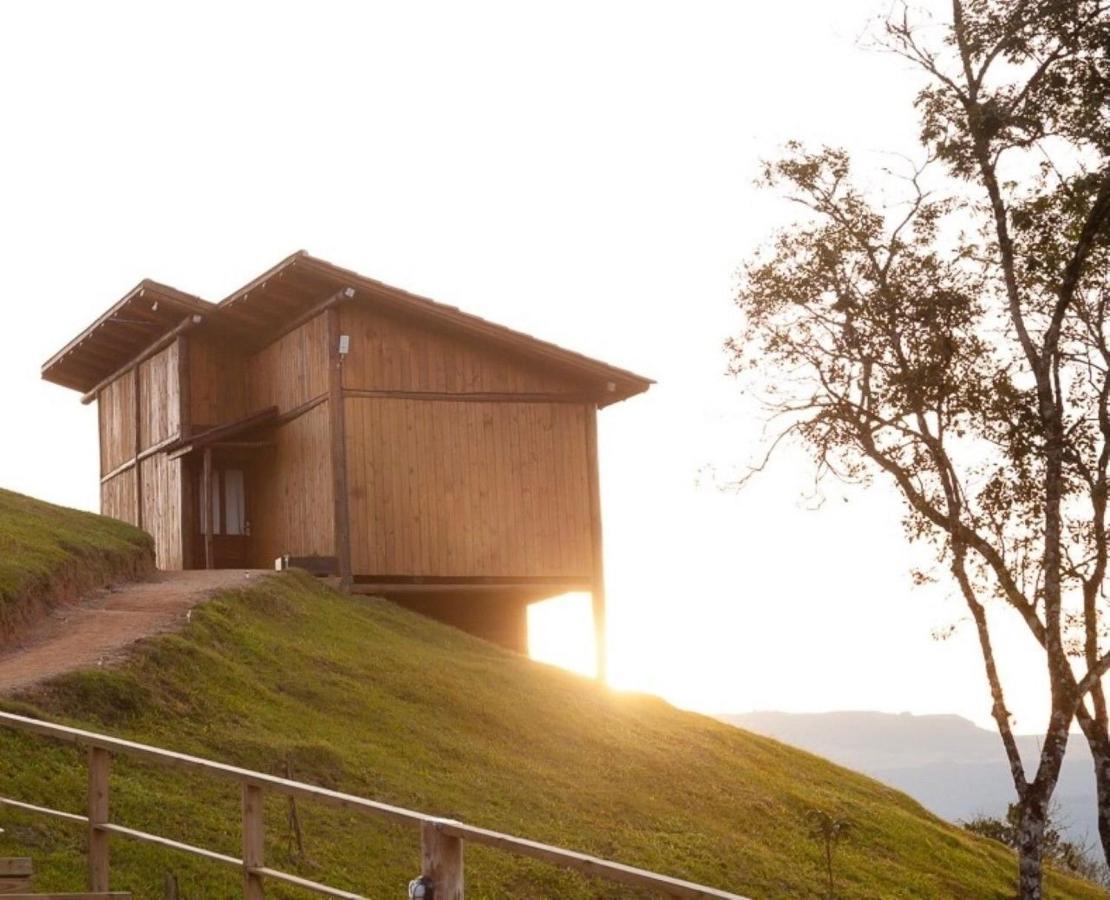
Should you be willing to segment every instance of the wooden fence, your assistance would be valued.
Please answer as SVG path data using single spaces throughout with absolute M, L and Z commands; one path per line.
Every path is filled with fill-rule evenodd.
M 109 891 L 109 838 L 113 835 L 144 841 L 241 870 L 245 900 L 262 900 L 266 881 L 282 882 L 328 897 L 346 900 L 366 900 L 362 896 L 265 866 L 263 800 L 265 791 L 296 799 L 303 799 L 420 829 L 422 872 L 433 883 L 435 900 L 462 900 L 464 893 L 463 842 L 477 843 L 516 855 L 539 860 L 605 880 L 678 898 L 717 898 L 721 900 L 747 900 L 740 895 L 560 848 L 371 800 L 217 762 L 31 718 L 0 712 L 0 726 L 88 749 L 88 807 L 85 815 L 35 805 L 12 798 L 0 797 L 0 805 L 48 816 L 85 826 L 88 830 L 88 876 L 90 892 Z M 235 857 L 110 822 L 109 777 L 111 758 L 116 755 L 202 772 L 240 783 L 242 792 L 242 856 Z

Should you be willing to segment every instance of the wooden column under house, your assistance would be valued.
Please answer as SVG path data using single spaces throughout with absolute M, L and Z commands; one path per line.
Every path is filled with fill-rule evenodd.
M 82 392 L 83 403 L 98 403 L 102 512 L 145 528 L 153 536 L 159 568 L 270 567 L 281 556 L 310 561 L 356 592 L 378 595 L 516 650 L 527 651 L 527 605 L 572 590 L 592 593 L 599 672 L 604 673 L 604 586 L 596 411 L 646 390 L 652 381 L 298 252 L 216 304 L 152 281 L 144 280 L 43 365 L 44 379 Z

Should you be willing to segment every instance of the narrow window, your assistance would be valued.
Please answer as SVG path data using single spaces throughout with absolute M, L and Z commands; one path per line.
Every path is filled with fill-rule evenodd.
M 227 535 L 243 535 L 245 531 L 245 498 L 244 475 L 243 470 L 233 469 L 228 469 L 223 472 L 224 496 L 223 519 L 224 529 L 223 533 Z

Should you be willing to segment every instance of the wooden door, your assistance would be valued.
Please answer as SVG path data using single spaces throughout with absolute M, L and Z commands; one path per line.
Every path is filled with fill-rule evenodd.
M 213 568 L 247 568 L 249 556 L 250 527 L 246 472 L 242 461 L 213 461 L 211 475 L 211 495 L 206 499 L 203 484 L 203 473 L 197 473 L 194 491 L 200 505 L 197 516 L 200 533 L 194 543 L 196 550 L 194 563 L 197 568 L 206 567 L 206 538 L 203 525 L 208 518 L 202 504 L 209 502 Z

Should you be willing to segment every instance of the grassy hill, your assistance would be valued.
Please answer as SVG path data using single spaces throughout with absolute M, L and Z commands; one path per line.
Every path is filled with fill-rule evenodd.
M 529 661 L 386 603 L 344 596 L 301 574 L 261 578 L 250 588 L 221 595 L 194 611 L 185 632 L 150 639 L 122 667 L 70 674 L 29 695 L 0 704 L 6 708 L 281 774 L 287 760 L 296 778 L 608 857 L 760 897 L 822 897 L 820 848 L 807 836 L 806 812 L 816 807 L 851 819 L 857 826 L 835 857 L 841 897 L 1011 897 L 1015 865 L 1008 851 L 942 823 L 904 795 L 810 755 L 648 697 L 610 691 L 579 677 Z M 419 867 L 417 833 L 306 803 L 298 805 L 308 859 L 294 860 L 285 804 L 269 798 L 268 861 L 373 896 L 398 896 Z M 200 776 L 120 760 L 113 772 L 113 820 L 237 855 L 239 799 L 234 786 Z M 85 758 L 75 750 L 0 730 L 0 794 L 77 811 L 84 808 Z M 189 900 L 238 896 L 237 873 L 144 844 L 113 838 L 113 886 L 135 889 L 137 897 L 161 897 L 164 874 L 172 870 Z M 628 891 L 473 846 L 466 851 L 469 897 L 620 897 Z M 0 855 L 19 853 L 36 857 L 40 891 L 82 887 L 84 837 L 75 826 L 0 809 Z M 1053 876 L 1051 897 L 1102 897 L 1094 887 Z M 273 885 L 268 897 L 302 896 Z
M 150 537 L 138 529 L 116 520 L 49 504 L 0 488 L 0 647 L 22 624 L 38 615 L 50 605 L 111 581 L 129 578 L 153 566 L 153 551 Z

